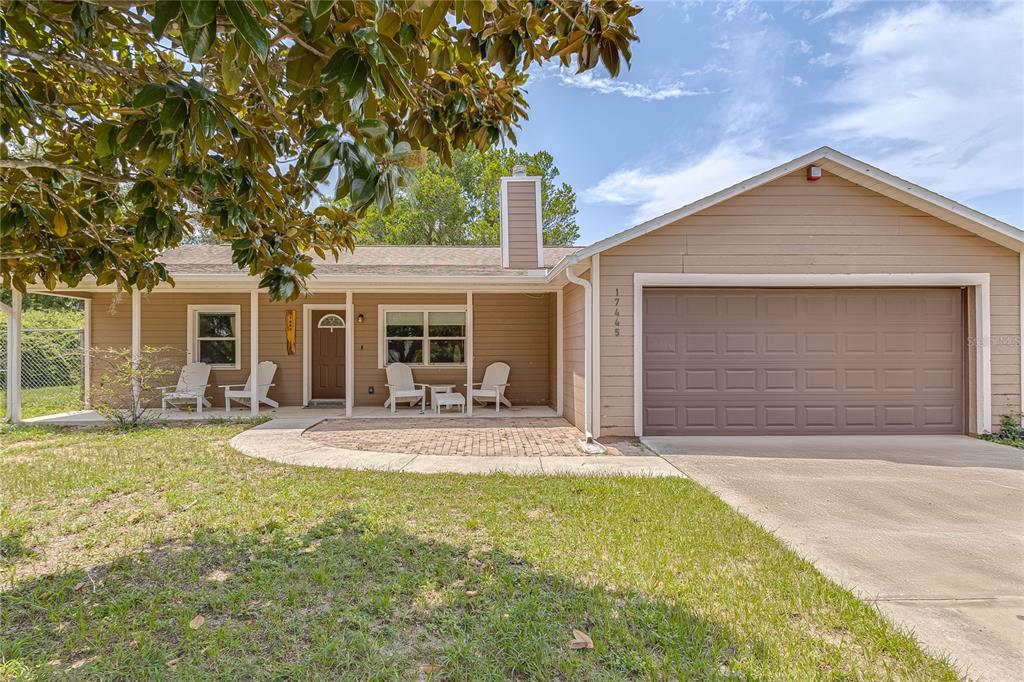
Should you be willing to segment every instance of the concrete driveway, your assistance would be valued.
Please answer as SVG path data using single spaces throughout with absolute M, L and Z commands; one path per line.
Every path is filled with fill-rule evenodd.
M 986 680 L 1024 680 L 1024 473 L 1022 451 L 962 436 L 768 437 L 650 437 L 643 441 L 681 471 L 778 536 L 827 575 L 876 605 L 893 620 L 910 629 L 931 652 L 947 656 L 971 678 Z

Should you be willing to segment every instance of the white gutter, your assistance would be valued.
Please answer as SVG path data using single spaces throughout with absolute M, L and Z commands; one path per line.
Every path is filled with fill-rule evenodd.
M 575 255 L 568 257 L 564 270 L 569 281 L 584 288 L 584 438 L 579 441 L 581 449 L 588 454 L 601 454 L 607 449 L 595 441 L 592 430 L 593 418 L 593 409 L 591 391 L 592 384 L 593 348 L 591 319 L 592 315 L 592 302 L 593 294 L 591 282 L 581 278 L 575 273 L 573 268 L 580 260 Z

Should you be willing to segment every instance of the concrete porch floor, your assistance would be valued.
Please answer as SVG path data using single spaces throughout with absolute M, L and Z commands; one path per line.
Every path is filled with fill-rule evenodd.
M 422 413 L 417 408 L 401 407 L 393 415 L 390 410 L 379 406 L 354 406 L 352 419 L 466 419 L 470 416 L 454 410 L 446 410 L 437 415 L 431 408 Z M 260 416 L 278 419 L 302 419 L 329 420 L 346 419 L 344 407 L 318 407 L 282 406 L 278 408 L 263 407 L 260 411 Z M 251 417 L 249 410 L 244 408 L 233 408 L 230 413 L 221 408 L 206 408 L 202 414 L 181 410 L 153 410 L 153 418 L 158 421 L 202 421 L 232 419 L 244 420 Z M 555 410 L 546 406 L 524 406 L 502 407 L 501 412 L 497 414 L 492 406 L 484 407 L 477 406 L 472 414 L 473 419 L 553 418 L 558 416 Z M 83 410 L 25 419 L 23 423 L 62 426 L 89 426 L 106 424 L 106 420 L 96 410 Z

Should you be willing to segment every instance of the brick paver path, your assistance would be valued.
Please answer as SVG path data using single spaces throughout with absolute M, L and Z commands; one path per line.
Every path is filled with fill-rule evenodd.
M 562 418 L 517 418 L 511 419 L 489 418 L 441 419 L 434 420 L 386 418 L 382 419 L 351 419 L 322 422 L 305 433 L 305 437 L 326 445 L 345 449 L 430 455 L 473 456 L 518 456 L 529 457 L 578 456 L 583 455 L 575 443 L 582 433 Z

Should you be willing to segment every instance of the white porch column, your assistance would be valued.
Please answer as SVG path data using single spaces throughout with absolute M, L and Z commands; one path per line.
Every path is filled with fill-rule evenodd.
M 472 388 L 474 372 L 474 365 L 473 360 L 474 356 L 473 345 L 473 291 L 467 291 L 466 306 L 466 398 L 466 414 L 472 417 L 473 411 Z
M 87 409 L 91 407 L 91 370 L 92 364 L 91 360 L 92 350 L 92 310 L 91 299 L 86 298 L 83 302 L 84 308 L 83 356 L 83 407 Z
M 591 275 L 592 289 L 592 295 L 591 302 L 593 309 L 591 317 L 592 331 L 591 370 L 591 389 L 593 393 L 591 402 L 592 416 L 592 431 L 595 438 L 600 437 L 601 427 L 601 334 L 601 302 L 600 279 L 600 254 L 595 254 L 592 259 Z
M 131 295 L 131 363 L 134 371 L 138 371 L 141 360 L 141 292 L 137 288 L 132 290 Z M 132 388 L 133 404 L 138 405 L 141 398 L 141 386 L 137 376 L 133 376 L 131 390 Z
M 354 386 L 354 353 L 356 328 L 353 298 L 353 294 L 351 290 L 346 292 L 345 317 L 345 417 L 351 417 L 353 413 L 355 391 Z
M 259 289 L 255 289 L 250 292 L 250 319 L 249 323 L 250 339 L 250 361 L 251 373 L 253 380 L 254 394 L 250 402 L 250 412 L 253 417 L 258 416 L 260 402 L 256 397 L 259 393 L 258 385 L 259 379 L 258 371 L 259 361 Z
M 12 301 L 7 333 L 7 411 L 8 419 L 13 423 L 20 423 L 22 415 L 22 372 L 21 363 L 22 355 L 21 351 L 22 343 L 22 293 L 12 288 Z
M 564 401 L 563 397 L 564 391 L 563 361 L 564 349 L 563 290 L 559 289 L 556 293 L 556 412 L 559 417 L 563 416 L 564 406 Z

